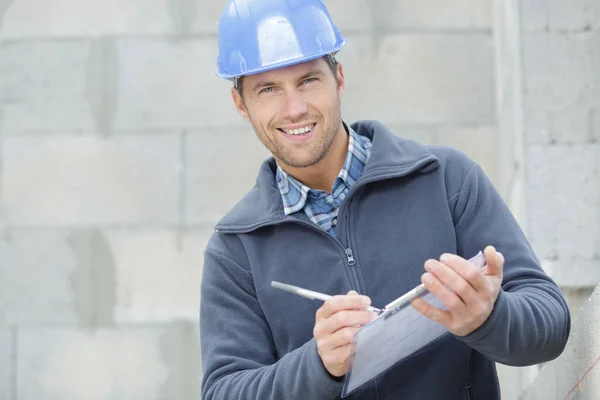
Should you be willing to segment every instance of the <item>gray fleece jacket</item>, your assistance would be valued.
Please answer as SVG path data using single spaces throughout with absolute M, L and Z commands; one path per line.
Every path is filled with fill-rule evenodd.
M 349 399 L 500 399 L 495 362 L 517 366 L 536 364 L 556 358 L 564 348 L 570 331 L 570 317 L 566 302 L 557 286 L 543 271 L 526 238 L 509 210 L 480 167 L 462 153 L 446 147 L 426 146 L 396 137 L 377 121 L 359 121 L 351 126 L 357 133 L 369 137 L 373 144 L 371 156 L 360 179 L 340 207 L 335 239 L 319 228 L 303 213 L 284 216 L 281 196 L 275 184 L 275 162 L 271 157 L 262 164 L 255 187 L 218 223 L 206 249 L 201 289 L 200 326 L 203 371 L 202 392 L 204 400 L 221 399 L 336 399 L 340 394 L 343 384 L 330 378 L 318 355 L 313 333 L 316 311 L 323 304 L 271 288 L 270 283 L 275 280 L 330 294 L 343 294 L 352 289 L 371 297 L 373 306 L 382 307 L 420 283 L 424 261 L 447 252 L 470 258 L 487 245 L 494 245 L 505 257 L 503 285 L 491 315 L 481 327 L 466 337 L 456 337 L 449 333 L 352 394 Z

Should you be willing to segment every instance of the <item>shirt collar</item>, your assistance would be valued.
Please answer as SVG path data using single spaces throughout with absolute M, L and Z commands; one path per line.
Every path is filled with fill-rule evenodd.
M 300 182 L 292 176 L 287 173 L 277 164 L 276 179 L 277 185 L 282 197 L 284 209 L 284 213 L 288 215 L 301 210 L 305 207 L 310 192 L 316 193 L 322 191 L 314 190 Z M 352 166 L 355 159 L 364 167 L 370 154 L 371 143 L 368 138 L 360 136 L 347 124 L 343 123 L 349 135 L 348 149 L 344 163 L 336 181 L 341 180 L 344 184 L 350 188 L 358 180 L 359 176 L 354 176 Z M 363 172 L 361 167 L 360 173 Z

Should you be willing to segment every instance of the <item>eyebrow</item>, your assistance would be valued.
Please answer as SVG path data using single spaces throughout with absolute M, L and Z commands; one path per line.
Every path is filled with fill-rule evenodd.
M 257 91 L 265 87 L 276 86 L 278 82 L 272 81 L 259 81 L 252 87 L 252 91 Z M 314 70 L 306 73 L 299 78 L 298 81 L 302 81 L 310 77 L 320 76 L 318 77 L 324 76 L 324 75 L 323 71 L 318 70 Z

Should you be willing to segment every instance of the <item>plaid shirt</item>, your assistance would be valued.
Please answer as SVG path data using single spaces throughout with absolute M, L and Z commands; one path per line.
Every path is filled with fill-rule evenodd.
M 349 132 L 349 140 L 348 151 L 342 168 L 334 183 L 332 193 L 319 190 L 314 190 L 303 184 L 277 166 L 276 181 L 282 197 L 285 215 L 288 215 L 303 210 L 312 221 L 335 238 L 335 229 L 339 207 L 353 186 L 361 176 L 371 152 L 371 143 L 369 139 L 359 135 L 350 127 L 346 125 Z

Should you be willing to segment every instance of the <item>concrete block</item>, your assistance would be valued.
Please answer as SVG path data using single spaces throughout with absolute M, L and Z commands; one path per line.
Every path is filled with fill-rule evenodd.
M 71 275 L 77 268 L 78 260 L 69 245 L 67 234 L 59 232 L 16 231 L 12 232 L 4 231 L 0 237 L 0 324 L 67 323 L 77 322 L 72 286 L 70 280 Z
M 435 127 L 421 126 L 401 126 L 397 127 L 393 126 L 387 126 L 389 130 L 397 136 L 405 139 L 412 140 L 424 145 L 435 144 L 437 137 L 437 130 Z
M 248 127 L 233 131 L 214 131 L 194 132 L 187 137 L 186 144 L 186 161 L 187 165 L 186 184 L 186 212 L 185 223 L 190 224 L 207 224 L 211 226 L 224 216 L 226 212 L 240 200 L 254 184 L 257 176 L 260 165 L 270 154 L 257 137 L 251 127 Z
M 471 127 L 452 127 L 441 129 L 437 132 L 436 137 L 435 144 L 443 145 L 453 147 L 463 152 L 473 160 L 479 164 L 494 184 L 498 186 L 499 176 L 499 161 L 500 155 L 497 150 L 499 138 L 495 127 L 491 126 L 475 126 Z
M 13 325 L 50 324 L 69 324 L 81 326 L 96 326 L 114 323 L 115 295 L 115 266 L 111 251 L 102 232 L 95 230 L 53 230 L 5 229 L 0 240 L 0 323 Z
M 106 232 L 85 229 L 65 231 L 41 231 L 23 229 L 4 231 L 0 243 L 0 325 L 63 323 L 81 326 L 104 326 L 119 323 L 172 321 L 182 319 L 197 320 L 199 305 L 199 291 L 203 261 L 203 252 L 211 230 L 185 234 L 182 238 L 166 231 L 147 232 L 110 230 Z
M 600 27 L 600 3 L 595 0 L 575 0 L 571 1 L 557 0 L 525 0 L 522 2 L 523 28 L 527 31 L 582 31 Z
M 194 16 L 191 29 L 194 34 L 216 35 L 218 28 L 218 21 L 227 4 L 227 0 L 220 0 L 216 1 L 205 1 L 195 2 Z
M 495 114 L 493 80 L 492 45 L 490 36 L 485 34 L 392 34 L 374 37 L 367 35 L 353 36 L 339 56 L 345 67 L 346 87 L 343 103 L 344 116 L 350 120 L 367 118 L 378 119 L 390 125 L 446 124 L 487 124 L 493 122 Z
M 116 117 L 115 126 L 116 130 L 143 130 L 224 127 L 239 126 L 244 123 L 235 110 L 231 97 L 231 83 L 215 76 L 217 49 L 215 38 L 194 40 L 168 41 L 159 40 L 155 41 L 147 40 L 143 41 L 127 40 L 119 42 L 120 81 L 118 99 L 119 108 Z
M 533 382 L 539 373 L 541 365 L 536 365 L 525 367 L 514 367 L 496 363 L 501 393 L 501 399 L 519 399 L 520 394 Z
M 86 95 L 86 65 L 91 49 L 90 44 L 85 42 L 29 42 L 1 43 L 0 48 L 0 109 L 3 115 L 0 128 L 5 135 L 16 134 L 23 131 L 42 131 L 79 132 L 93 130 L 94 122 Z
M 590 83 L 594 86 L 592 97 L 594 99 L 592 104 L 591 119 L 592 133 L 591 131 L 592 141 L 600 142 L 600 28 L 598 28 L 590 38 L 591 44 L 590 46 L 594 68 L 592 70 L 592 74 Z
M 193 28 L 199 19 L 215 28 L 215 31 L 207 31 L 211 34 L 216 33 L 216 29 L 217 18 L 214 18 L 215 5 L 220 5 L 224 7 L 225 3 L 220 0 L 216 2 L 212 1 L 182 0 L 166 0 L 170 17 L 173 25 L 173 34 L 180 37 L 186 36 L 192 33 L 196 33 Z
M 414 140 L 422 144 L 428 144 L 448 146 L 463 152 L 476 162 L 480 164 L 486 173 L 494 183 L 498 180 L 498 158 L 497 145 L 498 137 L 496 127 L 492 126 L 443 126 L 426 127 L 428 126 L 406 128 L 400 127 L 391 129 L 399 136 L 407 139 Z
M 600 145 L 556 145 L 550 146 L 540 145 L 530 146 L 527 153 L 528 187 L 529 232 L 531 241 L 541 259 L 564 261 L 586 261 L 598 258 L 597 242 L 600 235 L 600 198 L 600 169 L 597 162 L 600 157 Z
M 594 287 L 600 283 L 600 260 L 596 258 L 591 260 L 579 259 L 556 260 L 552 259 L 543 259 L 541 262 L 543 268 L 548 274 L 561 288 L 573 290 L 590 287 Z
M 580 319 L 580 314 L 583 308 L 587 303 L 588 299 L 592 296 L 594 290 L 597 285 L 590 287 L 566 288 L 561 287 L 561 290 L 564 295 L 569 307 L 571 317 L 573 321 Z
M 164 322 L 179 320 L 197 321 L 200 301 L 200 286 L 203 263 L 203 253 L 212 230 L 208 228 L 204 230 L 181 233 L 166 231 L 109 230 L 106 234 L 115 262 L 116 296 L 115 319 L 117 323 Z
M 340 29 L 343 35 L 359 32 L 369 32 L 377 27 L 374 20 L 376 16 L 372 12 L 377 9 L 376 2 L 365 0 L 323 0 L 334 22 Z M 386 29 L 383 26 L 379 29 Z
M 491 0 L 478 1 L 472 0 L 455 0 L 451 2 L 440 0 L 428 0 L 416 2 L 408 0 L 326 0 L 325 3 L 334 21 L 342 31 L 391 31 L 401 29 L 482 29 L 491 27 Z
M 339 27 L 343 34 L 360 32 L 389 31 L 404 29 L 485 29 L 491 27 L 491 0 L 478 1 L 474 0 L 455 0 L 451 2 L 440 0 L 427 0 L 416 2 L 408 0 L 325 0 L 324 2 L 335 24 Z M 217 22 L 227 2 L 221 1 L 201 2 L 196 6 L 196 16 L 194 20 L 193 29 L 194 33 L 213 34 L 217 32 Z M 437 10 L 433 14 L 430 10 Z
M 155 224 L 174 223 L 178 221 L 180 155 L 179 136 L 175 134 L 166 135 L 145 135 L 109 138 L 61 136 L 45 137 L 12 137 L 3 139 L 2 146 L 3 173 L 1 179 L 2 187 L 10 189 L 0 193 L 0 202 L 4 219 L 8 225 L 29 226 L 77 226 L 115 224 Z
M 190 399 L 199 397 L 198 383 L 200 371 L 198 365 L 199 347 L 196 329 L 192 324 L 176 323 L 171 324 L 136 326 L 88 331 L 63 327 L 19 329 L 18 346 L 17 380 L 19 400 L 35 400 L 40 399 L 55 400 L 106 399 L 117 400 Z
M 13 390 L 12 386 L 13 382 L 13 347 L 12 332 L 7 329 L 0 329 L 0 399 L 13 399 Z
M 600 392 L 600 339 L 599 333 L 600 329 L 600 290 L 597 288 L 581 309 L 579 315 L 573 322 L 567 345 L 563 353 L 555 360 L 545 364 L 536 380 L 521 394 L 520 399 L 527 400 L 566 399 L 581 399 L 590 400 L 597 399 Z
M 525 34 L 523 42 L 525 131 L 529 143 L 573 142 L 580 143 L 597 140 L 597 127 L 593 126 L 597 122 L 600 102 L 598 98 L 600 90 L 593 80 L 597 65 L 594 59 L 598 52 L 594 47 L 600 43 L 597 33 L 576 33 L 570 34 L 538 32 Z
M 0 39 L 14 39 L 48 37 L 75 36 L 83 37 L 105 35 L 136 34 L 164 34 L 170 32 L 171 27 L 166 0 L 99 0 L 82 2 L 75 0 L 57 0 L 50 3 L 37 0 L 19 0 L 12 3 L 5 12 L 3 22 L 0 26 Z

